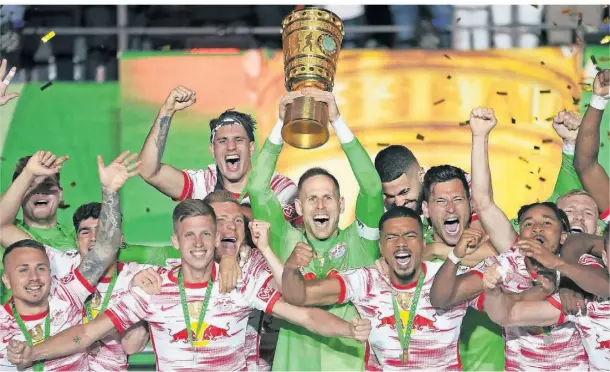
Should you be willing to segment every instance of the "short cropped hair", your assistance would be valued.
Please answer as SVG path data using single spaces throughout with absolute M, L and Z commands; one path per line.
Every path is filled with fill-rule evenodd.
M 41 251 L 46 255 L 46 251 L 45 246 L 41 243 L 35 240 L 31 239 L 24 239 L 13 243 L 6 248 L 3 255 L 2 261 L 4 266 L 7 256 L 13 251 L 20 248 L 32 248 L 37 249 Z
M 304 184 L 306 180 L 315 176 L 322 175 L 327 177 L 331 179 L 337 189 L 337 191 L 340 195 L 340 189 L 338 181 L 331 173 L 324 169 L 319 167 L 309 168 L 299 179 L 298 184 L 298 193 L 300 193 Z
M 81 222 L 90 218 L 95 219 L 99 219 L 102 207 L 101 203 L 97 202 L 93 202 L 84 204 L 77 208 L 73 215 L 72 219 L 75 230 L 78 234 L 78 232 Z
M 198 199 L 186 199 L 178 204 L 174 209 L 173 214 L 173 219 L 174 227 L 178 222 L 182 222 L 186 218 L 190 217 L 205 216 L 211 216 L 214 224 L 216 224 L 216 216 L 214 212 L 212 207 L 207 203 L 202 200 Z
M 597 207 L 597 202 L 596 204 L 594 200 L 590 193 L 584 190 L 578 189 L 574 189 L 560 196 L 557 200 L 557 205 L 562 200 L 573 196 L 577 196 L 579 195 L 586 196 L 592 199 L 596 205 Z
M 383 232 L 383 227 L 385 222 L 392 219 L 399 218 L 411 218 L 417 221 L 418 227 L 423 234 L 423 224 L 420 215 L 410 208 L 402 206 L 397 206 L 390 209 L 384 213 L 380 219 L 379 224 L 379 230 Z
M 380 151 L 376 156 L 374 161 L 376 170 L 380 178 L 383 183 L 394 181 L 402 175 L 407 173 L 412 166 L 418 166 L 419 164 L 415 156 L 407 147 L 400 145 L 392 145 Z
M 555 203 L 549 202 L 537 202 L 531 204 L 523 205 L 519 210 L 517 216 L 518 222 L 521 223 L 523 215 L 529 210 L 534 207 L 538 206 L 542 206 L 552 210 L 556 217 L 559 221 L 561 225 L 562 232 L 570 232 L 570 226 L 569 219 L 567 215 L 563 210 L 559 209 Z
M 462 183 L 467 198 L 470 198 L 470 192 L 467 180 L 466 179 L 465 172 L 460 168 L 449 165 L 432 166 L 425 174 L 423 187 L 424 191 L 424 200 L 428 202 L 431 194 L 433 185 L 437 183 L 441 183 L 457 179 Z
M 237 199 L 231 192 L 224 190 L 215 190 L 207 195 L 203 200 L 205 202 L 210 205 L 214 203 L 221 203 L 228 202 L 233 203 L 239 206 L 240 205 Z

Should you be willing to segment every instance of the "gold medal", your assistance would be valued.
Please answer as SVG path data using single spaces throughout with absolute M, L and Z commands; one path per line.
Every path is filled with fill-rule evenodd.
M 401 356 L 401 360 L 403 365 L 407 365 L 408 359 L 408 348 L 404 348 Z
M 409 310 L 411 304 L 412 298 L 412 297 L 409 293 L 404 292 L 400 293 L 399 293 L 397 297 L 397 301 L 402 310 L 407 311 Z

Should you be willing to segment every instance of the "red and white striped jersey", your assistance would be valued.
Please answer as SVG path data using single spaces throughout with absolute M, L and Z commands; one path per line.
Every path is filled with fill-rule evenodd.
M 218 177 L 216 164 L 211 164 L 205 169 L 193 170 L 191 169 L 183 170 L 184 184 L 183 189 L 179 201 L 187 199 L 203 199 L 210 193 L 214 191 L 218 180 Z M 302 222 L 302 218 L 297 214 L 294 205 L 294 200 L 297 195 L 297 186 L 291 179 L 275 172 L 271 179 L 271 189 L 277 196 L 283 208 L 285 219 L 295 225 Z M 241 202 L 245 204 L 250 202 L 247 192 Z M 237 199 L 240 197 L 240 193 L 233 193 Z
M 402 350 L 398 336 L 392 298 L 393 292 L 413 294 L 417 283 L 407 286 L 400 286 L 388 283 L 388 279 L 374 267 L 360 268 L 339 273 L 338 278 L 342 289 L 338 303 L 351 302 L 362 317 L 371 321 L 372 329 L 369 339 L 370 347 L 374 353 L 383 371 L 397 370 L 462 370 L 459 354 L 459 336 L 462 321 L 469 305 L 474 306 L 473 302 L 464 302 L 448 310 L 434 308 L 430 303 L 430 292 L 435 275 L 442 265 L 442 262 L 423 262 L 422 267 L 425 277 L 413 322 L 407 366 L 401 363 Z M 400 309 L 400 315 L 404 333 L 409 316 L 409 310 Z M 370 358 L 365 361 L 368 370 L 375 370 L 376 362 Z
M 505 344 L 505 370 L 510 371 L 539 370 L 555 371 L 560 370 L 587 370 L 589 366 L 587 355 L 577 331 L 573 323 L 563 323 L 563 314 L 558 320 L 558 324 L 548 328 L 553 339 L 552 345 L 544 344 L 544 329 L 540 327 L 503 327 L 503 333 Z M 502 284 L 503 290 L 507 292 L 519 293 L 533 287 L 537 274 L 528 272 L 526 265 L 526 256 L 518 249 L 512 248 L 498 256 L 489 257 L 472 270 L 483 273 L 486 267 L 498 263 L 505 269 L 512 274 L 512 279 Z M 563 311 L 561 304 L 552 297 L 548 297 L 548 301 L 559 310 Z M 483 311 L 484 293 L 478 296 L 478 310 Z
M 95 289 L 82 275 L 76 268 L 60 279 L 52 277 L 51 290 L 49 297 L 50 321 L 50 332 L 52 336 L 81 323 L 83 304 L 86 299 Z M 5 371 L 18 369 L 8 360 L 7 353 L 8 343 L 13 339 L 25 342 L 25 338 L 12 312 L 11 299 L 0 308 L 0 370 Z M 89 370 L 86 353 L 77 353 L 65 357 L 44 361 L 44 371 L 80 371 Z M 21 315 L 34 345 L 44 341 L 45 333 L 45 320 L 48 312 L 46 311 L 40 314 L 30 315 Z M 27 371 L 32 371 L 31 366 Z
M 606 223 L 606 224 L 610 224 L 610 206 L 609 208 L 605 210 L 601 215 L 600 213 L 599 219 Z
M 576 326 L 580 334 L 583 345 L 587 352 L 589 359 L 590 370 L 599 371 L 607 371 L 610 367 L 610 298 L 604 298 L 596 297 L 594 300 L 587 303 L 587 315 L 568 315 L 565 317 L 566 321 L 572 321 Z M 586 254 L 580 257 L 579 263 L 587 266 L 605 268 L 593 255 Z M 554 295 L 555 299 L 559 302 L 559 295 Z

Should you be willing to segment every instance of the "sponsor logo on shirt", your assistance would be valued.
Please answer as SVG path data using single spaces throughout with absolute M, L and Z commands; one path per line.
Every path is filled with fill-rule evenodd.
M 345 245 L 344 243 L 340 243 L 333 247 L 329 252 L 329 258 L 333 259 L 337 259 L 342 257 L 345 255 L 346 251 Z
M 172 334 L 170 329 L 168 330 L 169 334 L 172 338 L 169 343 L 189 343 L 189 332 L 190 332 L 195 346 L 205 346 L 211 342 L 209 341 L 216 341 L 223 338 L 232 337 L 229 335 L 230 323 L 227 323 L 226 328 L 219 327 L 211 324 L 204 323 L 200 331 L 200 335 L 195 335 L 195 330 L 198 324 L 196 321 L 191 324 L 191 329 L 184 329 Z

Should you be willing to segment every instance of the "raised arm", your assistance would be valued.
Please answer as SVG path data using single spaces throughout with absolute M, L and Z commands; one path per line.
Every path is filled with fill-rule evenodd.
M 282 292 L 282 278 L 284 267 L 282 263 L 275 253 L 274 253 L 269 244 L 270 229 L 270 225 L 268 222 L 257 220 L 249 222 L 249 227 L 251 231 L 252 240 L 256 247 L 261 253 L 265 259 L 270 269 L 276 283 L 279 291 Z
M 594 80 L 593 89 L 593 94 L 591 102 L 584 115 L 576 141 L 576 145 L 574 161 L 574 165 L 585 190 L 589 192 L 597 204 L 600 212 L 603 213 L 610 208 L 610 195 L 608 191 L 610 188 L 610 182 L 608 176 L 598 160 L 600 141 L 600 126 L 605 108 L 608 104 L 610 81 L 610 70 L 606 69 L 598 73 Z
M 461 237 L 453 251 L 444 262 L 435 276 L 430 294 L 430 302 L 433 307 L 442 308 L 446 309 L 451 308 L 456 304 L 472 298 L 480 294 L 483 290 L 483 285 L 479 271 L 468 272 L 461 275 L 457 275 L 459 265 L 463 258 L 474 253 L 480 246 L 485 244 L 487 240 L 480 231 L 472 229 L 468 229 L 463 232 Z
M 138 174 L 140 161 L 130 165 L 136 158 L 138 154 L 129 155 L 129 151 L 125 151 L 108 166 L 104 166 L 102 158 L 98 154 L 98 170 L 102 187 L 102 206 L 99 219 L 99 231 L 96 236 L 96 241 L 91 249 L 81 262 L 78 269 L 83 276 L 90 284 L 95 285 L 113 260 L 115 260 L 121 243 L 121 216 L 119 190 L 128 179 Z
M 571 264 L 578 263 L 581 256 L 585 254 L 591 254 L 597 257 L 601 258 L 604 249 L 603 242 L 603 237 L 592 234 L 581 233 L 579 234 L 575 234 L 569 235 L 565 242 L 562 244 L 561 251 L 561 257 L 566 263 Z
M 291 228 L 291 224 L 285 221 L 282 205 L 272 189 L 270 185 L 273 174 L 276 168 L 277 161 L 283 146 L 284 141 L 281 134 L 286 106 L 294 101 L 294 99 L 303 95 L 300 91 L 286 93 L 280 101 L 279 108 L 279 118 L 265 142 L 261 150 L 252 162 L 252 169 L 248 177 L 248 182 L 246 188 L 250 198 L 252 214 L 255 219 L 266 221 L 271 223 L 271 230 L 270 245 L 277 255 L 282 259 L 286 257 L 290 252 L 284 252 L 284 248 L 281 242 L 286 230 Z
M 500 254 L 509 249 L 516 240 L 517 234 L 514 230 L 510 221 L 501 209 L 494 203 L 493 196 L 491 178 L 488 155 L 488 144 L 489 132 L 497 125 L 497 120 L 492 109 L 482 108 L 474 108 L 471 113 L 470 118 L 470 125 L 472 133 L 472 148 L 471 159 L 472 195 L 477 207 L 477 213 L 485 231 L 488 235 L 493 246 Z
M 148 183 L 166 195 L 175 200 L 180 199 L 184 184 L 184 177 L 181 171 L 169 165 L 161 163 L 166 144 L 172 118 L 175 113 L 184 109 L 190 106 L 196 102 L 196 92 L 181 86 L 177 86 L 170 94 L 161 108 L 157 117 L 146 139 L 141 152 L 139 160 L 142 161 L 141 172 L 141 177 Z
M 62 167 L 64 162 L 70 158 L 67 156 L 57 157 L 50 152 L 40 150 L 31 156 L 22 172 L 12 183 L 0 199 L 0 227 L 12 226 L 23 200 L 37 176 L 46 177 L 51 176 L 59 172 Z M 5 247 L 20 239 L 16 239 L 11 232 L 14 229 L 3 229 L 0 235 L 0 245 Z
M 6 93 L 9 84 L 16 73 L 16 67 L 12 67 L 9 71 L 9 73 L 5 76 L 7 64 L 7 60 L 3 59 L 0 65 L 0 106 L 3 106 L 11 100 L 18 97 L 20 93 Z
M 29 367 L 33 362 L 41 360 L 50 360 L 78 353 L 84 352 L 95 342 L 111 334 L 115 331 L 115 326 L 107 315 L 102 313 L 91 322 L 86 324 L 80 324 L 69 328 L 51 337 L 47 341 L 37 344 L 33 347 L 24 342 L 11 340 L 8 347 L 8 361 L 21 368 Z
M 582 189 L 582 185 L 574 167 L 574 156 L 575 144 L 579 128 L 581 124 L 581 118 L 577 113 L 562 111 L 553 118 L 553 127 L 556 132 L 563 140 L 562 149 L 562 161 L 553 192 L 548 200 L 555 203 L 559 197 L 572 190 L 578 189 Z

